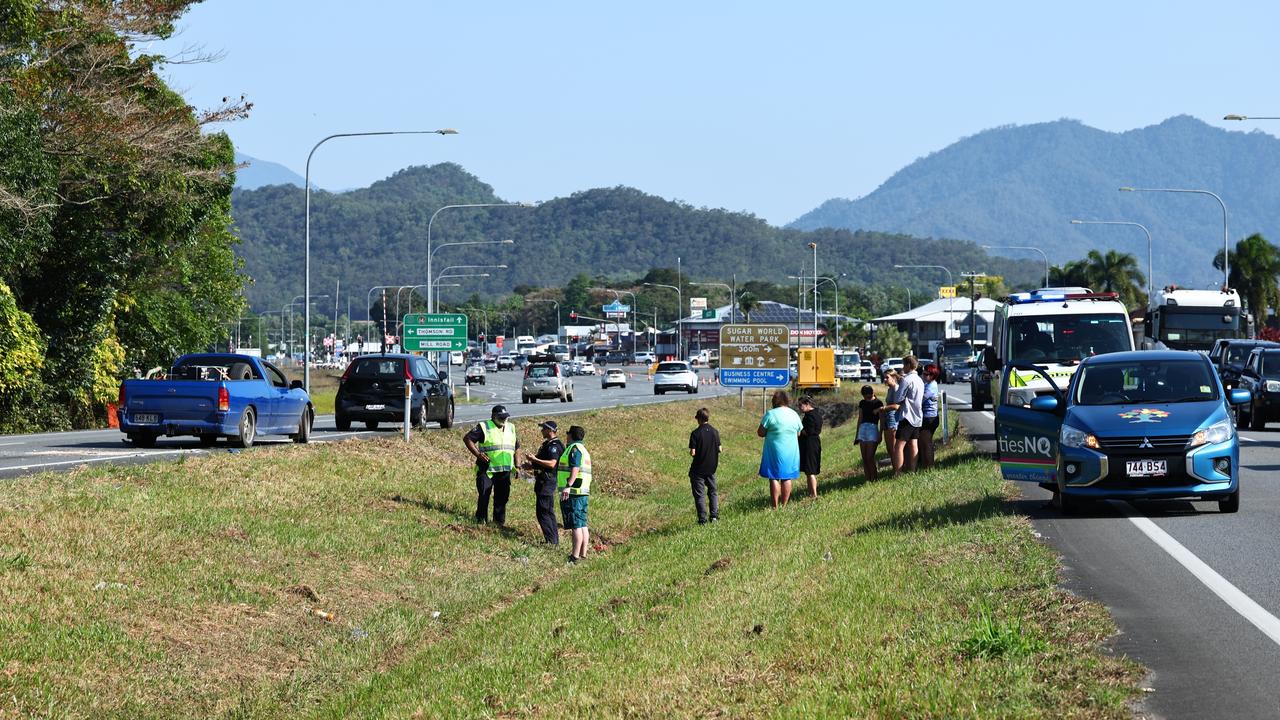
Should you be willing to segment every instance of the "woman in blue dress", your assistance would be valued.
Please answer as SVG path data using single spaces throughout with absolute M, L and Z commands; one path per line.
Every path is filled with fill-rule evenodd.
M 799 434 L 802 428 L 802 419 L 790 406 L 790 397 L 785 390 L 777 390 L 772 397 L 772 409 L 764 414 L 756 434 L 764 440 L 763 449 L 759 472 L 760 476 L 769 480 L 772 506 L 776 510 L 780 501 L 783 506 L 787 505 L 792 489 L 792 481 L 800 475 Z

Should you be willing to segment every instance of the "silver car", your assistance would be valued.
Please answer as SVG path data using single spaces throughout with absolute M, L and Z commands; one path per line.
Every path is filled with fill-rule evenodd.
M 611 368 L 606 370 L 602 376 L 601 381 L 602 390 L 612 387 L 626 388 L 627 376 L 623 370 L 615 368 Z
M 554 362 L 532 362 L 526 367 L 522 387 L 522 404 L 536 403 L 537 399 L 553 399 L 557 398 L 562 402 L 573 402 L 573 381 L 562 373 L 559 364 Z

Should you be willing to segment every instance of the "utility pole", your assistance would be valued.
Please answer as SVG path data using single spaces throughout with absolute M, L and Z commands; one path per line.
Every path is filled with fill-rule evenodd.
M 976 302 L 977 298 L 976 287 L 976 279 L 986 277 L 986 273 L 961 273 L 962 278 L 968 278 L 971 284 L 970 295 L 971 304 L 970 323 L 970 351 L 976 350 L 977 336 L 977 313 Z

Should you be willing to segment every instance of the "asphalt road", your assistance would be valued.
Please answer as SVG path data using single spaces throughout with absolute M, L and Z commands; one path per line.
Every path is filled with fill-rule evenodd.
M 1242 503 L 1238 514 L 1220 514 L 1216 502 L 1099 503 L 1079 516 L 1064 517 L 1047 505 L 1051 493 L 1024 481 L 1019 509 L 1029 515 L 1043 538 L 1062 554 L 1067 569 L 1064 584 L 1072 591 L 1108 605 L 1122 632 L 1113 642 L 1114 649 L 1145 664 L 1153 672 L 1146 683 L 1153 689 L 1140 709 L 1149 716 L 1169 718 L 1280 718 L 1280 572 L 1280 425 L 1265 430 L 1241 432 Z M 983 450 L 994 452 L 994 430 L 991 412 L 971 412 L 967 386 L 945 386 L 952 407 Z
M 154 449 L 141 449 L 123 441 L 123 434 L 117 430 L 91 430 L 27 435 L 0 435 L 0 479 L 39 472 L 67 470 L 78 466 L 105 463 L 140 463 L 215 452 L 228 452 L 229 445 L 223 440 L 212 448 L 202 448 L 194 437 L 159 438 Z M 736 392 L 715 385 L 701 386 L 696 395 L 672 392 L 656 397 L 641 365 L 625 367 L 632 377 L 625 388 L 602 390 L 598 376 L 574 377 L 574 403 L 542 400 L 526 406 L 520 400 L 521 372 L 515 371 L 489 373 L 486 385 L 456 386 L 455 423 L 465 425 L 488 419 L 493 404 L 504 403 L 513 417 L 562 414 L 607 407 L 663 402 Z M 312 442 L 323 442 L 358 437 L 395 436 L 403 430 L 399 424 L 382 424 L 377 431 L 362 430 L 357 422 L 349 432 L 337 432 L 332 415 L 317 416 L 313 429 Z M 254 446 L 268 446 L 292 442 L 286 436 L 261 436 Z M 462 403 L 468 392 L 472 399 L 483 402 Z M 712 374 L 704 369 L 699 376 L 709 379 Z

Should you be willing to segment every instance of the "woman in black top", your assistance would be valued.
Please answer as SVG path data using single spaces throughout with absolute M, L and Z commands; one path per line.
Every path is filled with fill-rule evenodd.
M 817 477 L 820 472 L 821 458 L 821 443 L 820 436 L 824 418 L 820 410 L 815 407 L 811 396 L 803 396 L 797 405 L 802 413 L 802 428 L 799 436 L 800 472 L 806 476 L 811 499 L 819 495 Z

